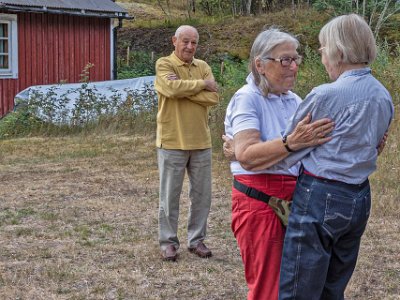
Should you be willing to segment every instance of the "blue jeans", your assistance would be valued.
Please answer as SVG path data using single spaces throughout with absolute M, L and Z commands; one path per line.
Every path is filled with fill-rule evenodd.
M 361 184 L 355 185 L 315 178 L 306 174 L 301 174 L 298 180 L 293 198 L 292 211 L 290 216 L 284 243 L 283 254 L 281 265 L 279 299 L 329 300 L 334 299 L 344 299 L 344 291 L 350 279 L 355 267 L 358 255 L 361 237 L 364 231 L 370 214 L 371 200 L 370 188 L 368 180 Z

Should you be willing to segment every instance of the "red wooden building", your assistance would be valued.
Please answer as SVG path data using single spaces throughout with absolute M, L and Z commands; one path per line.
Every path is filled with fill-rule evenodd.
M 32 85 L 38 85 L 59 83 L 64 81 L 69 83 L 78 82 L 85 66 L 89 63 L 94 65 L 90 70 L 90 81 L 97 81 L 115 79 L 115 46 L 117 29 L 121 27 L 123 19 L 131 18 L 126 10 L 116 4 L 111 0 L 0 0 L 0 117 L 11 111 L 14 105 L 14 96 L 19 92 Z

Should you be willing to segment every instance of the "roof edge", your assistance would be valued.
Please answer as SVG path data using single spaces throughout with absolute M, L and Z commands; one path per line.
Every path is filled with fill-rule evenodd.
M 61 14 L 65 14 L 79 16 L 105 17 L 109 18 L 128 19 L 133 19 L 135 18 L 127 13 L 119 12 L 102 12 L 87 10 L 79 10 L 57 9 L 43 7 L 43 8 L 38 7 L 26 6 L 25 7 L 13 5 L 8 5 L 0 2 L 0 8 L 16 12 L 34 12 L 38 13 Z

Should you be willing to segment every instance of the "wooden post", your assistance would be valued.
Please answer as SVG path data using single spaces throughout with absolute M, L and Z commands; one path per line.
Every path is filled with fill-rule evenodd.
M 127 50 L 126 65 L 129 66 L 130 52 L 130 45 L 129 47 L 128 45 Z

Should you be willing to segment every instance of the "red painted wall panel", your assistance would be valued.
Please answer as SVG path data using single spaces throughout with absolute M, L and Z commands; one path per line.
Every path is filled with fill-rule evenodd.
M 0 117 L 13 109 L 14 96 L 20 91 L 32 85 L 52 84 L 64 81 L 70 83 L 79 82 L 82 71 L 89 62 L 95 66 L 90 70 L 90 81 L 96 81 L 111 80 L 110 40 L 111 41 L 110 19 L 104 18 L 84 17 L 64 15 L 35 13 L 18 13 L 18 58 L 19 72 L 18 79 L 0 79 Z M 0 13 L 7 13 L 0 10 Z

